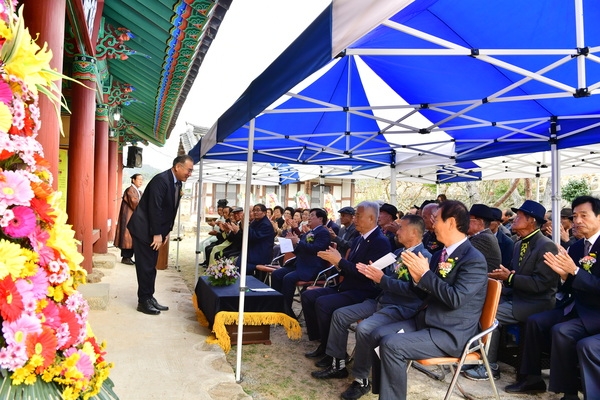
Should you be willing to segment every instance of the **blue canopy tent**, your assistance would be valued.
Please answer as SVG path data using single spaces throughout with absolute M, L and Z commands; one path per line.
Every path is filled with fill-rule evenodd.
M 589 0 L 523 2 L 519 1 L 443 0 L 333 0 L 331 5 L 260 75 L 222 116 L 190 154 L 197 160 L 203 158 L 251 160 L 345 165 L 362 169 L 385 165 L 406 170 L 423 166 L 444 165 L 501 156 L 550 151 L 553 170 L 553 193 L 558 194 L 559 170 L 559 150 L 598 143 L 600 120 L 600 57 L 600 2 Z M 553 209 L 558 209 L 559 196 L 554 196 Z

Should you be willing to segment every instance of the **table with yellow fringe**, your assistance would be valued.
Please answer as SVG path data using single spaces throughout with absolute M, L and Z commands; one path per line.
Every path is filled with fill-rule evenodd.
M 198 280 L 193 298 L 198 320 L 201 325 L 212 329 L 212 335 L 207 338 L 207 343 L 218 343 L 225 352 L 229 351 L 232 343 L 237 343 L 237 328 L 240 286 L 239 279 L 234 283 L 228 286 L 212 286 L 208 281 L 208 276 L 201 276 Z M 282 325 L 286 330 L 288 337 L 293 340 L 299 340 L 302 334 L 298 321 L 283 313 L 283 295 L 252 276 L 247 276 L 246 283 L 244 321 L 244 327 L 242 340 L 243 344 L 259 343 L 270 344 L 270 326 L 275 324 Z

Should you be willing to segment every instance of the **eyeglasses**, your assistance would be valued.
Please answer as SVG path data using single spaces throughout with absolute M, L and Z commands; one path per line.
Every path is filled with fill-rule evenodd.
M 183 170 L 187 170 L 188 173 L 191 174 L 193 173 L 193 168 L 186 168 L 185 165 L 180 163 L 179 165 L 185 169 Z

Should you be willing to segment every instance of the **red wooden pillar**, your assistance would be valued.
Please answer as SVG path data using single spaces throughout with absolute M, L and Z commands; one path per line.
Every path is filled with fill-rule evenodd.
M 113 242 L 115 233 L 115 226 L 117 221 L 118 215 L 117 203 L 120 195 L 117 184 L 118 168 L 117 169 L 118 161 L 118 137 L 116 138 L 110 138 L 108 145 L 108 206 L 110 225 L 108 240 Z
M 68 220 L 75 232 L 75 238 L 81 242 L 81 249 L 84 259 L 82 267 L 91 273 L 93 265 L 93 252 L 94 176 L 94 137 L 96 104 L 95 99 L 96 92 L 90 89 L 95 89 L 95 58 L 84 55 L 76 55 L 73 62 L 73 78 L 77 80 L 84 85 L 72 84 L 72 98 L 77 100 L 72 102 L 71 107 L 72 114 L 70 123 L 68 171 L 69 175 L 69 182 L 67 190 L 67 206 Z
M 37 0 L 22 0 L 24 7 L 24 16 L 25 24 L 34 38 L 39 33 L 37 43 L 42 47 L 44 42 L 48 43 L 48 48 L 53 52 L 53 57 L 50 63 L 51 68 L 61 73 L 63 69 L 64 36 L 66 8 L 66 0 L 41 1 Z M 50 171 L 54 177 L 53 188 L 57 190 L 59 155 L 60 133 L 59 122 L 56 110 L 56 105 L 44 95 L 40 95 L 39 102 L 41 126 L 37 139 L 43 147 L 45 159 L 50 162 Z M 61 80 L 55 81 L 57 88 L 61 91 Z
M 98 105 L 96 109 L 95 134 L 94 180 L 94 206 L 93 223 L 94 229 L 99 230 L 100 234 L 99 238 L 94 242 L 93 248 L 93 252 L 103 254 L 107 253 L 108 247 L 108 213 L 109 203 L 108 180 L 108 148 L 109 136 L 108 105 Z

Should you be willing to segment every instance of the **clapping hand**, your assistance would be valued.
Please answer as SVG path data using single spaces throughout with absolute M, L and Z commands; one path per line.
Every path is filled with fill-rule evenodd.
M 356 266 L 357 270 L 362 274 L 376 283 L 380 283 L 381 280 L 384 274 L 382 269 L 377 268 L 372 266 L 372 262 L 367 265 L 363 263 L 357 263 Z
M 418 283 L 423 275 L 429 270 L 429 263 L 427 258 L 423 256 L 420 252 L 416 254 L 410 251 L 405 251 L 401 253 L 401 258 L 403 263 L 407 268 L 414 282 Z

